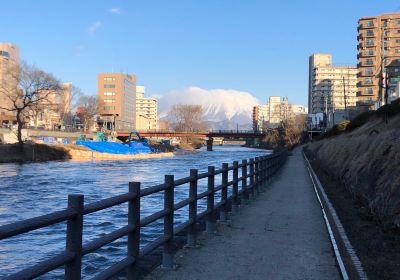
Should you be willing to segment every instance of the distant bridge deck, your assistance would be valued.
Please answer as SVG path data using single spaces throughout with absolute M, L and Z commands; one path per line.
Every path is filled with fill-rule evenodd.
M 168 138 L 177 137 L 181 137 L 204 138 L 215 138 L 219 137 L 224 138 L 239 138 L 243 139 L 252 138 L 263 138 L 266 134 L 263 132 L 246 131 L 234 130 L 228 130 L 206 131 L 180 132 L 172 131 L 164 130 L 166 131 L 158 130 L 153 131 L 149 130 L 150 131 L 138 131 L 141 136 L 150 138 L 153 137 L 164 137 Z M 130 131 L 118 131 L 116 136 L 123 137 L 129 136 Z

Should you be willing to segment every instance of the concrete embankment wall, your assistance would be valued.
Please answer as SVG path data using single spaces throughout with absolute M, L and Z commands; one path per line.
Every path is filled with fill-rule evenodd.
M 367 123 L 355 131 L 335 137 L 311 143 L 307 147 L 313 154 L 315 158 L 326 172 L 342 183 L 354 196 L 358 200 L 370 209 L 372 215 L 386 226 L 400 226 L 400 115 L 398 117 L 391 119 L 387 126 L 382 120 L 375 120 Z
M 123 160 L 142 159 L 157 158 L 166 157 L 170 157 L 174 156 L 174 153 L 170 152 L 165 153 L 143 154 L 130 155 L 120 154 L 113 154 L 103 153 L 86 150 L 71 149 L 68 151 L 69 157 L 70 155 L 71 160 L 83 161 L 98 160 Z

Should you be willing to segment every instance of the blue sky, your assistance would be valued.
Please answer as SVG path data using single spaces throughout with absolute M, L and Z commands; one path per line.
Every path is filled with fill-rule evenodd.
M 205 0 L 87 1 L 22 0 L 18 1 L 1 1 L 0 32 L 0 41 L 14 43 L 20 48 L 21 58 L 53 74 L 65 82 L 71 82 L 78 86 L 87 94 L 97 94 L 97 72 L 128 72 L 137 74 L 138 83 L 146 86 L 148 95 L 163 95 L 173 90 L 194 86 L 210 89 L 216 88 L 248 91 L 264 103 L 269 95 L 287 96 L 292 103 L 307 104 L 308 57 L 312 52 L 332 52 L 336 64 L 356 64 L 357 20 L 363 16 L 400 11 L 400 0 L 336 0 L 332 1 L 316 0 L 282 0 L 278 1 L 234 0 Z

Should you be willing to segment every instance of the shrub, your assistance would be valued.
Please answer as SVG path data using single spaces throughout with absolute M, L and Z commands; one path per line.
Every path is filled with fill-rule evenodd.
M 350 122 L 347 126 L 346 128 L 346 132 L 348 132 L 352 131 L 357 128 L 360 127 L 366 123 L 375 115 L 375 111 L 367 111 L 360 114 L 351 121 Z

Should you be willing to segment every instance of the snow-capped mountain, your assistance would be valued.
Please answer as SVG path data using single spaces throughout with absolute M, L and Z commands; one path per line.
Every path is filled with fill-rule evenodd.
M 205 120 L 209 123 L 210 128 L 215 129 L 251 129 L 252 125 L 252 109 L 258 102 L 258 100 L 248 92 L 243 92 L 234 90 L 216 89 L 207 90 L 197 87 L 190 87 L 185 89 L 173 91 L 159 99 L 159 107 L 160 117 L 166 117 L 171 107 L 176 104 L 187 104 L 200 105 L 203 107 Z

